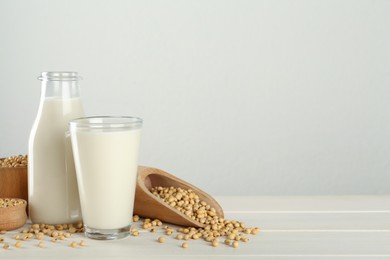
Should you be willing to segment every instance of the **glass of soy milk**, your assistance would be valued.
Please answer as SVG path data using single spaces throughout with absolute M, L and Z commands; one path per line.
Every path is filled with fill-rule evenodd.
M 123 238 L 128 236 L 131 225 L 135 194 L 140 138 L 140 133 L 142 126 L 142 119 L 135 117 L 117 117 L 102 116 L 98 117 L 87 117 L 71 120 L 69 124 L 80 199 L 86 236 L 90 238 L 104 240 Z

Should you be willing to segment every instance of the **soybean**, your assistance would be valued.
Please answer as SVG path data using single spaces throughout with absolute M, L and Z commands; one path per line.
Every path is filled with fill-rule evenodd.
M 158 238 L 158 242 L 160 243 L 164 243 L 165 241 L 165 237 L 162 236 Z

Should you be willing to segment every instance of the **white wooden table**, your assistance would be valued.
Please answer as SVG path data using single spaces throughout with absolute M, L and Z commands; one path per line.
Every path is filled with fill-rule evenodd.
M 226 219 L 236 219 L 244 222 L 249 226 L 257 226 L 261 228 L 260 234 L 253 236 L 248 236 L 251 240 L 247 243 L 240 243 L 240 247 L 236 249 L 227 246 L 222 243 L 216 249 L 203 240 L 189 240 L 189 248 L 184 249 L 179 246 L 183 242 L 169 237 L 163 245 L 155 241 L 163 232 L 153 233 L 141 230 L 140 236 L 114 241 L 98 241 L 87 239 L 80 233 L 64 241 L 60 241 L 54 244 L 45 238 L 45 248 L 37 248 L 38 240 L 24 241 L 22 248 L 14 248 L 15 240 L 11 237 L 21 230 L 9 232 L 2 237 L 12 245 L 7 251 L 0 247 L 0 259 L 105 259 L 258 259 L 386 259 L 390 259 L 390 196 L 354 196 L 332 197 L 225 197 L 216 197 L 224 209 Z M 78 241 L 82 239 L 87 242 L 87 246 L 83 248 L 69 248 L 70 241 Z

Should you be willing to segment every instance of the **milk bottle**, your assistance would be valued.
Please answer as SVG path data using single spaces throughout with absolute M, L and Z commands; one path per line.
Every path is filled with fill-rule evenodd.
M 68 122 L 72 119 L 84 116 L 81 99 L 80 99 L 78 82 L 79 78 L 77 72 L 43 72 L 39 78 L 42 82 L 41 97 L 38 113 L 30 134 L 29 142 L 28 175 L 29 215 L 33 223 L 57 224 L 64 223 L 74 223 L 82 220 L 81 215 L 79 196 L 75 171 L 73 156 L 68 128 Z

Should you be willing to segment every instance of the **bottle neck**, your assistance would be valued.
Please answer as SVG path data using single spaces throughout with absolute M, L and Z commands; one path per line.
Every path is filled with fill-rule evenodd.
M 78 81 L 80 78 L 77 72 L 63 72 L 43 72 L 38 79 L 42 81 L 41 86 L 41 98 L 64 98 L 62 99 L 76 98 L 80 96 L 79 89 L 79 85 Z
M 42 81 L 41 88 L 41 98 L 60 98 L 67 99 L 80 97 L 80 94 L 78 81 Z

